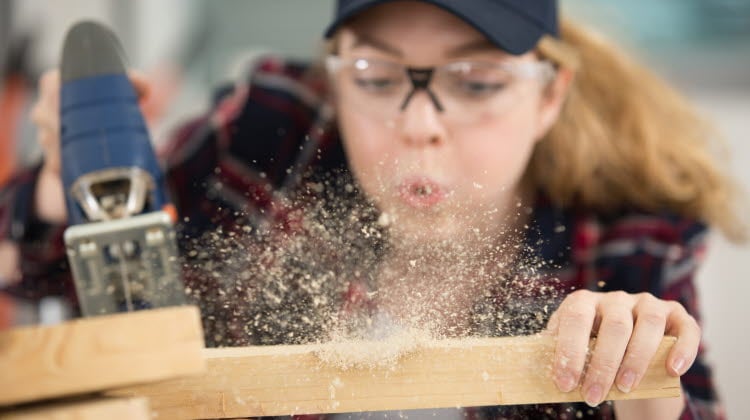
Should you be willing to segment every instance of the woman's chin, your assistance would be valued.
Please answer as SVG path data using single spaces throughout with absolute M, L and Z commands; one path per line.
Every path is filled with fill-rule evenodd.
M 455 241 L 464 236 L 466 232 L 466 228 L 460 224 L 443 217 L 436 217 L 434 215 L 423 217 L 399 217 L 395 219 L 389 228 L 396 245 L 418 246 L 421 244 L 434 244 L 446 241 Z

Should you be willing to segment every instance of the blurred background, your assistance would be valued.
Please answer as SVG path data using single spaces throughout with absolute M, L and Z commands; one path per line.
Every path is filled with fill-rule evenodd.
M 213 86 L 236 77 L 242 67 L 252 56 L 269 51 L 300 58 L 311 58 L 320 51 L 320 33 L 332 14 L 333 0 L 128 0 L 0 0 L 0 186 L 16 168 L 36 163 L 41 156 L 28 115 L 35 98 L 36 82 L 43 70 L 56 66 L 64 34 L 71 23 L 86 17 L 109 23 L 119 35 L 134 67 L 145 72 L 155 88 L 145 110 L 157 144 L 161 142 L 179 122 L 207 106 Z M 589 23 L 603 34 L 615 40 L 690 97 L 705 115 L 713 119 L 727 140 L 731 169 L 747 192 L 750 188 L 750 0 L 596 0 L 561 0 L 566 16 Z M 750 321 L 750 246 L 733 246 L 719 236 L 713 236 L 709 257 L 699 277 L 705 335 L 710 357 L 730 418 L 750 418 L 750 406 L 744 401 L 746 381 L 750 376 L 750 363 L 746 363 L 750 334 L 745 322 Z M 54 322 L 65 316 L 65 307 L 53 298 L 38 302 L 11 301 L 1 288 L 13 275 L 10 262 L 13 252 L 6 243 L 0 243 L 0 329 L 9 325 Z

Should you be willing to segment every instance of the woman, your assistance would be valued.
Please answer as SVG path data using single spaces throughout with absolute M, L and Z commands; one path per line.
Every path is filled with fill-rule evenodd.
M 343 294 L 345 314 L 361 313 L 378 327 L 425 325 L 441 336 L 543 332 L 557 336 L 552 378 L 563 393 L 578 389 L 590 408 L 574 404 L 498 408 L 474 412 L 496 417 L 677 418 L 721 417 L 707 367 L 699 354 L 700 334 L 692 277 L 704 250 L 705 224 L 713 224 L 730 234 L 738 226 L 730 205 L 730 183 L 709 158 L 704 143 L 709 134 L 679 97 L 600 40 L 570 23 L 558 28 L 556 1 L 375 1 L 341 0 L 328 33 L 331 54 L 325 59 L 325 73 L 271 57 L 257 62 L 247 78 L 226 91 L 209 114 L 181 128 L 167 151 L 168 176 L 189 239 L 217 226 L 233 233 L 271 225 L 248 255 L 222 251 L 209 277 L 191 272 L 190 288 L 201 303 L 209 341 L 219 344 L 309 341 L 305 334 L 332 326 L 312 325 L 341 304 L 326 297 Z M 32 191 L 35 218 L 15 221 L 29 227 L 65 221 L 59 174 L 56 76 L 52 72 L 41 80 L 42 96 L 33 113 L 47 157 L 37 176 L 21 177 L 10 191 Z M 664 366 L 670 375 L 683 377 L 684 398 L 601 403 L 612 386 L 626 393 L 636 388 L 661 339 L 667 334 L 679 337 Z M 57 250 L 36 263 L 35 270 L 48 276 L 63 254 Z M 227 268 L 260 260 L 264 266 L 226 281 Z M 201 240 L 185 239 L 189 265 L 207 267 L 196 251 Z M 583 373 L 590 335 L 598 336 L 588 369 Z M 44 225 L 36 233 L 52 244 L 55 231 Z M 356 229 L 326 224 L 350 217 Z M 274 270 L 289 272 L 290 266 L 299 268 L 295 275 L 278 277 Z M 145 93 L 146 83 L 136 75 L 133 82 Z M 20 243 L 31 243 L 28 228 Z M 27 285 L 35 275 L 27 269 Z

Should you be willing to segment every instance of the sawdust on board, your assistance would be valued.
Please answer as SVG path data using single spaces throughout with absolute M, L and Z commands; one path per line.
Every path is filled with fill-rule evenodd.
M 369 340 L 353 338 L 338 338 L 321 344 L 316 348 L 315 353 L 320 360 L 328 365 L 341 370 L 391 368 L 402 358 L 429 346 L 434 345 L 436 341 L 428 331 L 415 329 L 399 329 L 379 340 Z

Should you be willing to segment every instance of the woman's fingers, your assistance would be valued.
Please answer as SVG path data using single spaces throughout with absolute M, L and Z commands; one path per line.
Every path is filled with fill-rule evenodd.
M 42 148 L 45 159 L 45 170 L 58 173 L 60 168 L 59 159 L 59 101 L 60 79 L 59 70 L 47 70 L 39 79 L 38 88 L 38 98 L 31 111 L 31 120 L 36 125 L 37 131 L 37 140 Z
M 601 402 L 612 386 L 620 366 L 633 330 L 632 297 L 624 292 L 613 292 L 604 296 L 598 303 L 601 320 L 597 335 L 597 340 L 586 373 L 582 386 L 582 394 L 587 404 L 593 407 Z
M 645 373 L 665 334 L 679 337 L 667 359 L 667 371 L 674 376 L 682 375 L 692 364 L 697 356 L 701 334 L 701 330 L 694 318 L 678 302 L 661 300 L 648 293 L 635 295 L 622 292 L 598 293 L 581 290 L 569 295 L 551 317 L 545 333 L 557 335 L 553 374 L 555 383 L 562 392 L 571 392 L 581 382 L 581 392 L 584 400 L 593 407 L 602 402 L 614 384 L 623 392 L 630 392 L 638 386 Z M 581 374 L 586 362 L 589 342 L 592 330 L 597 330 L 597 338 L 583 380 Z
M 558 331 L 559 323 L 559 311 L 553 312 L 548 321 L 545 329 L 540 332 L 541 335 L 548 336 L 552 336 L 557 335 Z
M 670 352 L 667 358 L 667 371 L 674 376 L 679 376 L 685 373 L 689 367 L 693 364 L 697 356 L 701 335 L 701 329 L 696 320 L 687 312 L 683 306 L 676 302 L 669 302 L 670 309 L 667 319 L 667 334 L 676 336 L 677 340 Z
M 0 264 L 0 287 L 5 287 L 13 285 L 17 283 L 21 280 L 19 259 L 20 257 L 20 252 L 16 244 L 8 240 L 0 240 L 0 261 L 4 261 L 4 264 Z
M 137 70 L 128 70 L 128 76 L 139 98 L 139 102 L 142 103 L 147 100 L 150 94 L 151 90 L 151 86 L 145 74 Z
M 31 118 L 34 123 L 41 128 L 53 128 L 57 125 L 52 123 L 57 120 L 56 115 L 60 112 L 57 110 L 59 101 L 59 72 L 56 70 L 49 70 L 42 75 L 38 83 L 38 98 L 31 111 Z
M 662 302 L 651 295 L 645 293 L 639 296 L 639 300 L 634 309 L 635 323 L 634 330 L 617 376 L 616 385 L 623 392 L 627 393 L 638 386 L 646 371 L 663 338 L 667 319 L 667 313 Z
M 586 360 L 589 342 L 596 315 L 596 295 L 591 292 L 582 290 L 571 293 L 564 301 L 559 309 L 557 333 L 557 341 L 553 369 L 553 374 L 557 387 L 563 392 L 569 392 L 577 387 Z
M 60 111 L 59 107 L 61 83 L 59 70 L 53 69 L 45 72 L 40 78 L 38 84 L 38 98 L 31 111 L 31 119 L 37 129 L 37 140 L 43 150 L 45 158 L 44 170 L 58 175 L 60 171 L 60 139 L 59 128 L 60 124 L 59 115 Z M 144 74 L 136 70 L 129 70 L 128 75 L 141 103 L 148 99 L 150 88 L 148 80 Z

